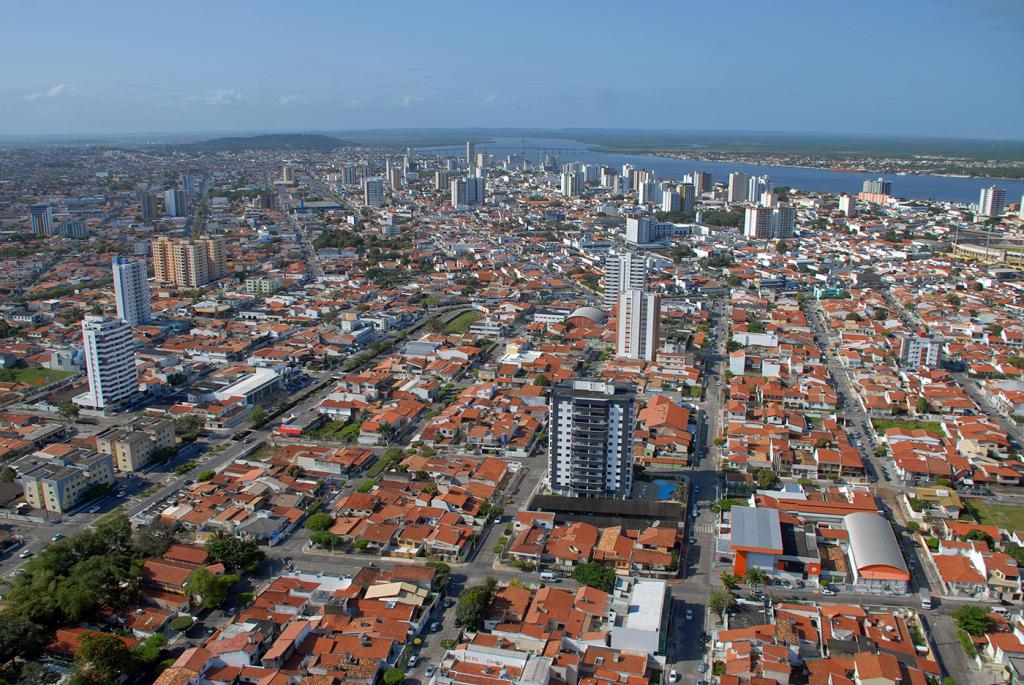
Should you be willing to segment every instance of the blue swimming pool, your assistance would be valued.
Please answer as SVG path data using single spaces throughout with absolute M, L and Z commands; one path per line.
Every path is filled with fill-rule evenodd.
M 656 498 L 659 500 L 667 500 L 672 496 L 676 489 L 677 481 L 659 480 L 653 480 L 652 484 L 657 488 L 656 493 Z

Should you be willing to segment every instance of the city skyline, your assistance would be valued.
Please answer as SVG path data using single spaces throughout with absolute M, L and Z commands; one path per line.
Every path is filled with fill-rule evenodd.
M 1018 139 L 1024 131 L 1016 114 L 1024 100 L 1000 66 L 1016 63 L 1013 38 L 1024 23 L 1024 6 L 1007 2 L 864 3 L 822 8 L 806 2 L 781 7 L 735 2 L 728 13 L 712 7 L 619 8 L 606 2 L 509 9 L 461 4 L 444 13 L 406 3 L 384 16 L 369 6 L 316 4 L 299 10 L 268 5 L 178 3 L 172 9 L 112 3 L 99 10 L 63 3 L 58 10 L 21 7 L 9 12 L 10 37 L 0 49 L 9 74 L 0 92 L 1 135 L 78 135 L 153 132 L 333 130 L 410 127 L 585 127 L 692 130 L 745 130 Z M 126 31 L 118 19 L 128 13 L 137 26 L 188 26 L 174 41 L 153 41 L 148 31 Z M 980 107 L 970 98 L 932 99 L 957 85 L 998 97 L 999 106 Z M 577 68 L 561 69 L 551 58 L 568 50 L 578 56 Z M 857 49 L 836 49 L 838 35 L 851 36 Z M 47 50 L 38 50 L 38 29 L 48 31 Z M 748 71 L 756 63 L 763 74 Z

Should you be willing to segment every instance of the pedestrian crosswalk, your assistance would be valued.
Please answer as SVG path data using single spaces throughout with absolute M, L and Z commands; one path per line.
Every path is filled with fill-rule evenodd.
M 705 523 L 698 523 L 691 526 L 691 532 L 699 534 L 713 534 L 715 531 L 715 527 L 714 523 L 707 522 Z

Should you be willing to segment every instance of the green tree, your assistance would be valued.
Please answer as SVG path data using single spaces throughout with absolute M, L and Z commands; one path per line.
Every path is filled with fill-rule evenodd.
M 758 470 L 756 478 L 759 488 L 769 490 L 775 489 L 780 484 L 780 479 L 776 473 L 770 468 L 762 468 Z
M 326 530 L 312 532 L 309 538 L 311 543 L 325 549 L 332 549 L 340 543 L 341 539 L 335 535 Z
M 232 574 L 214 575 L 205 569 L 201 568 L 193 572 L 189 577 L 187 585 L 189 595 L 202 597 L 203 606 L 210 609 L 220 607 L 227 599 L 231 590 L 239 581 L 240 577 Z
M 193 622 L 192 616 L 180 615 L 172 619 L 169 625 L 171 629 L 180 632 L 186 631 L 192 626 Z
M 722 572 L 719 577 L 723 585 L 726 589 L 731 590 L 740 584 L 740 577 L 732 573 Z
M 384 685 L 399 685 L 405 678 L 405 674 L 400 668 L 388 668 L 383 675 L 383 679 Z
M 979 605 L 966 605 L 951 613 L 952 618 L 956 621 L 958 627 L 970 635 L 976 637 L 986 634 L 993 625 L 994 620 L 986 607 Z
M 614 586 L 615 578 L 615 573 L 613 569 L 601 565 L 593 562 L 589 562 L 576 567 L 573 573 L 573 577 L 578 583 L 599 589 L 606 592 L 610 592 Z
M 477 631 L 483 627 L 483 622 L 492 604 L 497 583 L 493 577 L 488 577 L 482 584 L 470 587 L 463 594 L 456 607 L 456 616 L 468 630 Z
M 99 685 L 119 682 L 122 676 L 133 671 L 136 665 L 134 656 L 120 637 L 109 633 L 85 636 L 75 654 L 74 667 L 74 676 L 79 682 Z
M 721 616 L 735 603 L 735 599 L 731 592 L 724 590 L 716 590 L 711 593 L 708 603 L 709 609 L 715 614 Z
M 758 568 L 751 568 L 746 571 L 744 577 L 745 581 L 751 585 L 755 586 L 762 585 L 766 582 L 768 578 L 765 572 Z
M 206 482 L 212 479 L 216 475 L 215 471 L 207 469 L 199 472 L 196 477 L 197 482 Z
M 10 483 L 14 481 L 17 477 L 17 473 L 12 467 L 8 466 L 4 466 L 0 471 L 0 482 L 6 483 Z
M 265 556 L 254 540 L 243 540 L 237 537 L 219 532 L 207 542 L 205 548 L 213 560 L 224 563 L 230 569 L 243 569 L 247 571 L 254 570 Z
M 250 411 L 248 415 L 248 419 L 252 424 L 259 425 L 266 419 L 266 411 L 261 405 L 255 405 Z
M 30 658 L 40 651 L 49 641 L 49 637 L 45 627 L 34 621 L 23 613 L 9 609 L 0 613 L 0 664 L 7 664 L 16 657 Z
M 305 524 L 306 528 L 312 531 L 326 531 L 332 526 L 334 521 L 330 514 L 324 512 L 320 512 L 307 517 Z
M 543 374 L 538 374 L 535 378 L 532 385 L 545 387 L 550 386 L 550 381 L 547 376 Z
M 158 661 L 161 655 L 163 648 L 167 643 L 167 638 L 160 634 L 154 634 L 144 640 L 132 650 L 135 658 L 145 666 L 151 666 Z
M 58 412 L 65 421 L 70 422 L 78 418 L 79 414 L 79 406 L 71 402 L 63 402 L 58 404 Z

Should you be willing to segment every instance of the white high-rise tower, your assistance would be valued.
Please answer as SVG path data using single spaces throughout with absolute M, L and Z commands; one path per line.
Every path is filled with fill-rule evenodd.
M 114 255 L 112 267 L 115 297 L 118 317 L 133 326 L 148 323 L 151 319 L 151 301 L 148 283 L 148 272 L 146 263 L 141 260 L 134 260 Z
M 138 391 L 138 376 L 135 364 L 134 345 L 131 326 L 124 321 L 100 316 L 88 315 L 82 322 L 83 344 L 90 391 L 73 399 L 77 405 L 100 409 L 112 406 L 135 395 Z

